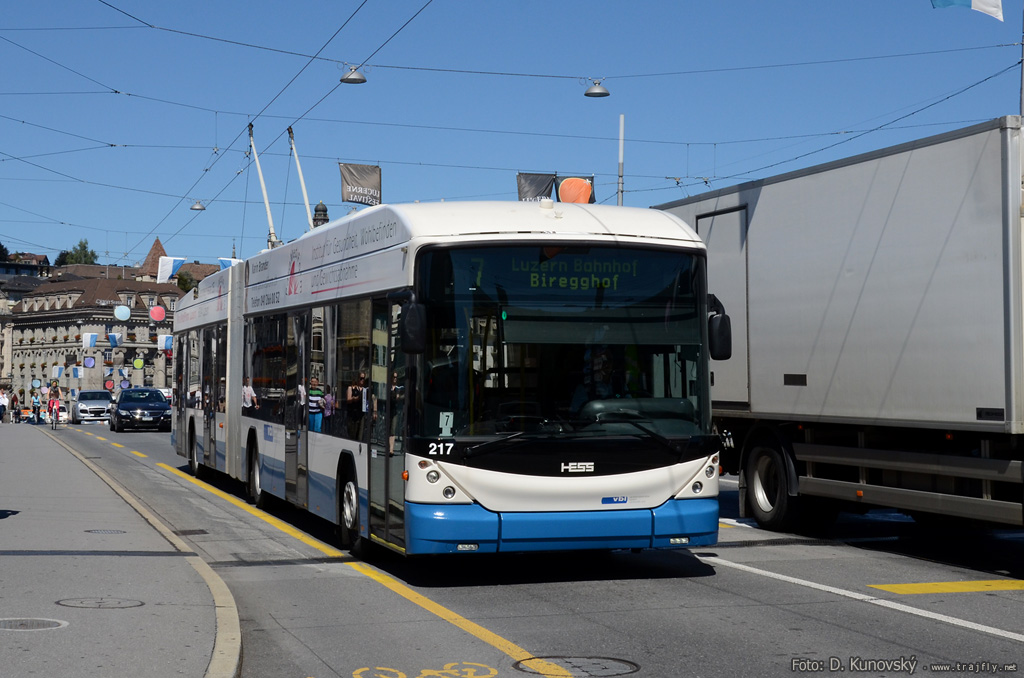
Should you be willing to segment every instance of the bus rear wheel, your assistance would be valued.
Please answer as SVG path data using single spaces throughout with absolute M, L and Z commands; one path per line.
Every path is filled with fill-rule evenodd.
M 343 548 L 349 548 L 354 552 L 358 550 L 360 543 L 359 495 L 357 482 L 354 473 L 345 473 L 340 480 L 338 527 L 337 531 L 339 544 Z
M 258 508 L 265 509 L 267 504 L 266 495 L 262 489 L 260 478 L 260 457 L 258 451 L 250 443 L 248 454 L 248 500 Z
M 194 426 L 190 425 L 188 443 L 188 458 L 189 472 L 193 477 L 198 477 L 199 473 L 199 465 L 196 450 L 196 439 Z

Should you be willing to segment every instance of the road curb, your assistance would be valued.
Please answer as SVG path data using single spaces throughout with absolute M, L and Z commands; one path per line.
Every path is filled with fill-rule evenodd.
M 216 635 L 211 659 L 203 678 L 239 678 L 241 670 L 241 653 L 242 649 L 240 623 L 236 603 L 228 587 L 210 566 L 142 504 L 129 492 L 95 464 L 48 431 L 42 432 L 65 449 L 95 474 L 180 552 L 193 554 L 185 558 L 207 584 L 213 598 L 216 615 Z

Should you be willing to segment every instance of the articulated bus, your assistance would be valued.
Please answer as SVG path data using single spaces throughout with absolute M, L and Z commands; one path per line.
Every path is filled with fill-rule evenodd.
M 261 506 L 271 496 L 333 522 L 343 546 L 377 543 L 406 555 L 587 549 L 659 549 L 713 544 L 717 541 L 720 438 L 711 427 L 710 360 L 727 358 L 731 348 L 728 316 L 706 288 L 705 247 L 680 219 L 657 210 L 543 202 L 443 203 L 375 206 L 320 227 L 287 244 L 269 249 L 203 280 L 175 310 L 173 444 L 193 472 L 216 470 L 243 482 L 250 500 Z

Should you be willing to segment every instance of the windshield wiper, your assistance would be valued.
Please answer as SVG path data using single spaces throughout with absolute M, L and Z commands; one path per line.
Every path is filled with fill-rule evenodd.
M 683 450 L 683 446 L 673 442 L 668 438 L 653 430 L 631 419 L 622 419 L 620 420 L 611 420 L 617 423 L 626 423 L 631 425 L 638 429 L 657 442 L 674 453 L 681 454 Z
M 485 441 L 474 446 L 465 448 L 463 454 L 464 458 L 469 458 L 491 451 L 496 451 L 505 446 L 504 444 L 520 436 L 524 435 L 527 431 L 519 431 L 510 434 L 504 437 Z
M 635 416 L 629 416 L 622 413 L 617 413 L 611 412 L 598 419 L 597 423 L 600 424 L 622 423 L 631 425 L 645 434 L 651 439 L 655 441 L 673 453 L 681 456 L 685 448 L 689 446 L 691 437 L 687 437 L 685 446 L 675 442 L 652 429 L 639 423 Z M 618 414 L 623 414 L 623 416 L 614 416 Z

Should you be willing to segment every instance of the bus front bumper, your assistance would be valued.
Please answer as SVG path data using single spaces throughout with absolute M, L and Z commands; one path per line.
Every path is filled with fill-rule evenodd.
M 717 498 L 698 499 L 671 500 L 656 508 L 609 511 L 495 513 L 477 505 L 441 505 L 406 503 L 406 553 L 411 554 L 441 554 L 467 552 L 485 553 L 596 549 L 673 549 L 717 544 L 719 507 Z

